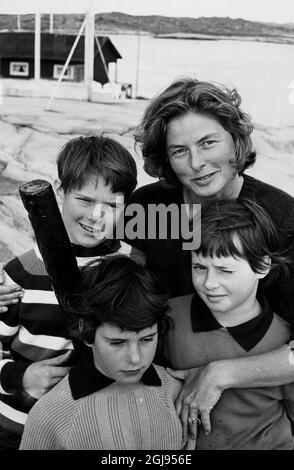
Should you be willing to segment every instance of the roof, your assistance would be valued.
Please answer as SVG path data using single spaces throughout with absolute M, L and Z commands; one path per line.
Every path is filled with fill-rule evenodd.
M 34 32 L 0 32 L 0 57 L 19 58 L 34 58 Z M 70 34 L 46 33 L 41 33 L 41 59 L 53 60 L 60 60 L 65 61 L 75 40 L 76 35 Z M 109 61 L 115 61 L 120 58 L 122 58 L 112 42 L 107 36 L 98 36 L 98 37 L 103 53 L 108 56 Z M 84 36 L 82 35 L 79 40 L 72 58 L 73 61 L 80 62 L 84 62 Z M 95 41 L 94 41 L 94 53 L 99 52 Z

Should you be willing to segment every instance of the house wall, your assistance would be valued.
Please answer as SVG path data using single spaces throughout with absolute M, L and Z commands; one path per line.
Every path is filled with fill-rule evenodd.
M 33 34 L 26 34 L 24 35 L 16 34 L 11 36 L 11 42 L 18 42 L 19 47 L 11 51 L 12 55 L 8 57 L 0 57 L 0 76 L 7 78 L 28 79 L 34 78 L 34 60 L 32 56 L 28 59 L 30 54 L 26 55 L 26 51 L 33 51 Z M 41 78 L 49 79 L 53 79 L 53 70 L 54 64 L 64 64 L 68 53 L 74 40 L 72 36 L 55 36 L 47 34 L 42 36 L 41 49 L 41 58 L 40 74 Z M 109 82 L 95 40 L 94 45 L 95 58 L 94 56 L 94 80 L 103 84 Z M 9 65 L 10 61 L 25 62 L 29 62 L 29 76 L 11 76 L 9 73 Z M 117 52 L 109 41 L 105 41 L 99 38 L 107 68 L 109 62 L 116 62 L 117 58 Z M 82 67 L 84 53 L 83 49 L 84 38 L 82 37 L 79 42 L 72 58 L 70 65 L 78 64 Z M 1 43 L 6 51 L 8 45 L 3 43 L 5 35 L 2 37 L 0 34 L 0 51 L 1 53 Z M 78 80 L 83 80 L 83 74 L 80 69 L 77 74 Z M 22 45 L 20 44 L 21 38 L 23 41 Z

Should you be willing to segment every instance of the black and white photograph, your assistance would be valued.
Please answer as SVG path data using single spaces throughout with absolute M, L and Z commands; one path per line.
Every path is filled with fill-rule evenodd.
M 198 450 L 225 451 L 294 450 L 294 0 L 82 0 L 0 0 L 0 451 L 14 451 L 16 458 L 34 457 L 34 451 L 88 451 L 97 465 L 162 466 L 197 464 Z

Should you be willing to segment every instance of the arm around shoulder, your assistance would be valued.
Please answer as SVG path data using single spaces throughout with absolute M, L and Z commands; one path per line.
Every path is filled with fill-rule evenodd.
M 188 417 L 193 418 L 199 414 L 205 431 L 209 434 L 211 430 L 210 423 L 210 412 L 218 402 L 224 390 L 231 388 L 251 388 L 283 385 L 294 381 L 294 357 L 291 348 L 286 344 L 272 351 L 256 355 L 232 359 L 227 359 L 214 361 L 205 366 L 199 374 L 199 370 L 195 371 L 191 370 L 186 372 L 185 377 L 186 378 L 184 386 L 176 401 L 176 407 L 182 423 L 186 424 Z

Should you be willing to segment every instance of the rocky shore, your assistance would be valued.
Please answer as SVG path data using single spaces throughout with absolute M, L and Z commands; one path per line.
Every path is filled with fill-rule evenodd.
M 53 102 L 52 111 L 45 111 L 47 99 L 36 98 L 4 97 L 3 103 L 0 107 L 0 255 L 0 261 L 4 262 L 11 258 L 12 254 L 18 255 L 32 245 L 32 231 L 25 211 L 19 197 L 18 188 L 24 182 L 39 178 L 49 180 L 52 184 L 56 178 L 55 162 L 58 151 L 66 141 L 76 136 L 102 133 L 117 140 L 127 147 L 136 160 L 139 174 L 138 180 L 140 185 L 145 184 L 153 180 L 142 170 L 142 158 L 134 150 L 133 132 L 146 105 L 144 101 L 128 100 L 112 103 L 93 103 L 64 100 L 57 100 Z

